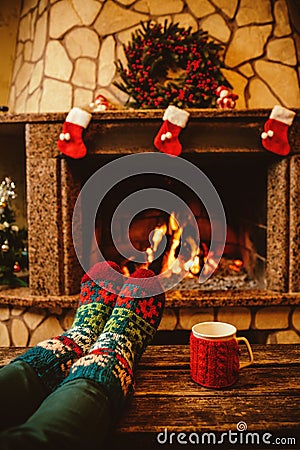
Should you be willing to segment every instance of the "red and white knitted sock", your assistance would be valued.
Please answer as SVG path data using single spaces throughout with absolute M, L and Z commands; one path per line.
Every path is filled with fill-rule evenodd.
M 116 419 L 122 410 L 122 406 L 127 396 L 134 390 L 134 370 L 142 354 L 154 337 L 162 317 L 165 301 L 165 295 L 153 272 L 145 269 L 137 269 L 125 282 L 119 293 L 111 315 L 98 339 L 91 348 L 88 354 L 81 358 L 71 367 L 70 372 L 64 383 L 80 378 L 89 379 L 103 386 L 109 396 L 112 408 L 112 417 Z
M 67 156 L 77 159 L 82 158 L 86 155 L 87 151 L 86 147 L 83 141 L 82 134 L 84 129 L 89 125 L 92 115 L 86 111 L 78 107 L 74 107 L 69 112 L 63 125 L 63 129 L 61 133 L 57 144 L 60 151 Z
M 16 359 L 24 361 L 32 367 L 42 381 L 50 390 L 54 390 L 62 381 L 67 375 L 72 364 L 88 352 L 91 346 L 96 342 L 98 337 L 102 332 L 112 312 L 116 302 L 118 294 L 123 284 L 123 276 L 120 268 L 116 263 L 109 261 L 104 261 L 98 263 L 87 272 L 83 277 L 81 283 L 81 290 L 79 304 L 71 328 L 60 335 L 51 338 L 41 342 Z
M 176 156 L 180 155 L 182 150 L 182 146 L 179 140 L 179 135 L 184 127 L 186 126 L 189 117 L 189 113 L 176 107 L 172 105 L 169 105 L 164 114 L 163 119 L 164 122 L 154 140 L 154 144 L 157 149 L 172 156 Z
M 272 110 L 270 115 L 264 126 L 264 131 L 261 135 L 262 140 L 262 144 L 264 148 L 274 153 L 283 156 L 287 156 L 290 152 L 290 146 L 288 140 L 288 127 L 292 124 L 295 114 L 296 113 L 279 105 L 275 105 Z

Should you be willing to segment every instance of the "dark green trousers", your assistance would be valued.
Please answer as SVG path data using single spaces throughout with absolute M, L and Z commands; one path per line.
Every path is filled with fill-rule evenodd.
M 37 450 L 101 449 L 111 426 L 111 418 L 109 400 L 101 386 L 89 380 L 81 379 L 71 381 L 57 388 L 54 392 L 50 393 L 46 388 L 30 366 L 26 362 L 16 361 L 0 369 L 0 450 Z

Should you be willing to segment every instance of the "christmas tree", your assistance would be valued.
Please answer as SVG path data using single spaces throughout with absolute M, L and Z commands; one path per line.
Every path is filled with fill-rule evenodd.
M 12 202 L 16 197 L 15 188 L 15 184 L 10 178 L 6 177 L 1 183 L 0 188 L 0 285 L 8 285 L 12 287 L 21 286 L 27 286 L 27 283 L 17 276 L 18 273 L 27 269 L 28 267 L 27 248 L 27 229 L 19 229 L 15 222 L 15 214 L 12 207 Z

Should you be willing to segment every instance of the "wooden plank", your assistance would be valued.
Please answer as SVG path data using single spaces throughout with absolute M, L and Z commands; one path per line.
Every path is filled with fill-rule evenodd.
M 186 368 L 189 364 L 189 345 L 166 345 L 164 346 L 149 346 L 145 352 L 139 364 L 139 369 L 146 368 L 155 368 L 159 369 L 166 367 Z M 279 345 L 262 345 L 254 344 L 252 346 L 254 354 L 254 366 L 261 365 L 289 365 L 300 364 L 300 344 L 295 344 L 289 345 L 285 344 Z M 244 357 L 244 347 L 242 347 L 242 357 Z
M 10 362 L 13 359 L 23 353 L 27 350 L 27 348 L 21 347 L 0 347 L 0 367 L 3 366 L 4 366 Z
M 151 369 L 155 369 L 159 370 L 170 367 L 181 369 L 185 369 L 189 367 L 189 345 L 166 345 L 158 346 L 150 345 L 146 350 L 140 362 L 138 370 Z M 277 366 L 294 365 L 300 364 L 300 344 L 264 345 L 252 344 L 254 355 L 254 366 L 265 365 L 273 365 Z M 27 350 L 23 347 L 0 347 L 0 366 L 6 364 L 12 359 Z
M 263 396 L 275 393 L 279 395 L 294 395 L 299 397 L 299 407 L 300 405 L 300 392 L 299 383 L 300 365 L 288 368 L 290 369 L 283 371 L 281 367 L 249 367 L 241 370 L 238 381 L 233 386 L 220 390 L 204 388 L 193 381 L 190 375 L 190 371 L 178 369 L 174 370 L 141 370 L 137 372 L 135 396 L 164 396 L 168 397 L 185 396 L 207 397 L 213 394 L 217 397 L 222 398 L 236 396 L 243 397 L 254 395 Z
M 241 421 L 247 422 L 248 430 L 258 431 L 263 430 L 275 431 L 289 429 L 299 429 L 300 423 L 299 397 L 296 402 L 294 396 L 270 394 L 263 398 L 253 395 L 246 397 L 235 396 L 234 398 L 212 394 L 206 397 L 183 396 L 179 397 L 144 397 L 133 397 L 129 408 L 124 413 L 123 418 L 118 428 L 119 433 L 143 433 L 150 432 L 154 433 L 161 432 L 166 428 L 171 431 L 181 432 L 202 431 L 208 430 L 221 431 L 236 430 L 236 424 Z

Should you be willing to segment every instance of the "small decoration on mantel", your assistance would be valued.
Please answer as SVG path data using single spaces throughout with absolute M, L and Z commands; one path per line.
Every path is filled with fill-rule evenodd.
M 183 128 L 185 128 L 190 114 L 186 111 L 178 108 L 173 105 L 169 105 L 164 114 L 163 119 L 163 123 L 154 140 L 154 144 L 157 149 L 163 152 L 172 156 L 179 156 L 182 150 L 182 146 L 179 140 L 179 136 Z
M 27 241 L 27 231 L 24 229 L 20 229 L 15 223 L 15 215 L 11 203 L 16 197 L 15 188 L 15 184 L 8 176 L 0 183 L 0 285 L 7 285 L 11 287 L 22 286 L 27 286 L 27 283 L 23 280 L 21 276 L 16 276 L 14 273 L 25 274 L 28 267 L 27 249 L 25 253 Z
M 170 104 L 182 108 L 208 108 L 215 107 L 217 98 L 216 89 L 221 85 L 231 87 L 220 70 L 222 66 L 220 55 L 222 46 L 209 37 L 207 32 L 200 30 L 192 33 L 191 26 L 187 29 L 176 23 L 169 23 L 165 21 L 164 25 L 148 22 L 141 23 L 142 28 L 133 33 L 131 42 L 124 46 L 125 53 L 127 60 L 127 67 L 124 67 L 121 61 L 117 60 L 117 69 L 122 81 L 114 83 L 118 88 L 129 95 L 128 106 L 135 108 L 165 108 Z
M 93 103 L 92 101 L 89 106 L 90 106 L 91 112 L 104 112 L 108 109 L 111 109 L 111 106 L 106 97 L 101 94 L 98 94 L 95 99 Z
M 292 124 L 296 113 L 286 108 L 279 105 L 275 105 L 272 110 L 268 119 L 264 125 L 264 130 L 261 135 L 262 140 L 262 144 L 265 149 L 270 151 L 281 156 L 287 156 L 290 152 L 290 147 L 288 139 L 288 129 Z
M 89 112 L 78 107 L 74 107 L 69 112 L 63 125 L 63 128 L 58 140 L 57 145 L 60 151 L 67 156 L 76 159 L 82 158 L 86 155 L 87 151 L 86 147 L 83 140 L 83 130 L 88 127 L 92 116 Z
M 236 105 L 236 101 L 239 97 L 238 95 L 233 93 L 229 88 L 223 85 L 217 88 L 216 93 L 218 97 L 216 102 L 217 106 L 221 109 L 234 109 Z

